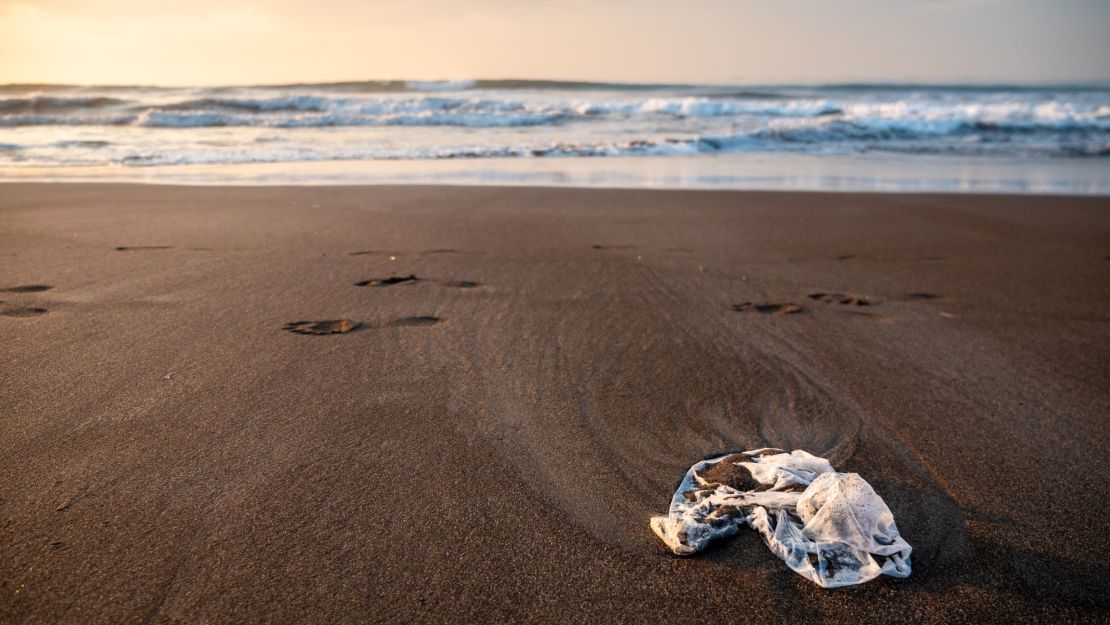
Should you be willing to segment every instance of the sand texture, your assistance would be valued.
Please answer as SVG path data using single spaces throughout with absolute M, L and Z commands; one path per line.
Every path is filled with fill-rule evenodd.
M 691 623 L 1104 622 L 1110 619 L 1110 512 L 1110 198 L 816 194 L 425 187 L 249 188 L 4 184 L 0 197 L 0 623 L 340 623 L 381 622 Z M 888 505 L 913 552 L 913 576 L 825 591 L 792 572 L 749 531 L 689 559 L 674 557 L 648 528 L 692 463 L 709 455 L 765 447 L 806 450 L 866 479 Z

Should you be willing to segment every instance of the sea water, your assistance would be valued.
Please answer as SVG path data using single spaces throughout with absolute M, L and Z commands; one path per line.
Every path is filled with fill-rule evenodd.
M 98 180 L 203 183 L 460 183 L 682 188 L 764 188 L 1110 194 L 1110 86 L 902 85 L 749 86 L 617 84 L 506 80 L 427 82 L 384 81 L 266 86 L 182 87 L 25 85 L 0 85 L 0 180 Z

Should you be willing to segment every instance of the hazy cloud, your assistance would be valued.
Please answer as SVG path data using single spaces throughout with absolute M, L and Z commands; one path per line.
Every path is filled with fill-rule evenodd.
M 938 11 L 960 11 L 974 9 L 997 7 L 1003 6 L 1007 4 L 1007 0 L 936 0 L 925 3 L 927 9 Z
M 794 0 L 689 0 L 683 4 L 656 0 L 473 0 L 158 0 L 0 0 L 0 82 L 207 84 L 386 79 L 531 78 L 677 82 L 986 81 L 1051 81 L 1110 80 L 1110 40 L 1103 31 L 1110 20 L 1110 1 L 1095 0 L 927 0 L 923 2 Z

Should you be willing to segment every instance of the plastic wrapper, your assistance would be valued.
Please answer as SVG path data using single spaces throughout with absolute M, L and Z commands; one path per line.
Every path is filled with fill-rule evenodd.
M 798 449 L 789 454 L 777 449 L 761 449 L 709 459 L 695 464 L 684 477 L 672 499 L 669 514 L 652 518 L 651 528 L 676 555 L 690 555 L 700 551 L 713 541 L 732 535 L 745 525 L 759 532 L 770 549 L 795 572 L 826 588 L 860 584 L 883 574 L 902 578 L 910 576 L 910 546 L 900 535 L 889 508 L 867 482 L 857 474 L 836 472 L 827 460 Z

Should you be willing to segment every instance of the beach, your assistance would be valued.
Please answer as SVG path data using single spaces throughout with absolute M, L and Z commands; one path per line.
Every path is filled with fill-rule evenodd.
M 1106 499 L 1110 442 L 1110 197 L 1093 197 L 416 186 L 249 187 L 6 183 L 0 190 L 0 498 L 0 623 L 709 622 L 1106 622 L 1110 609 Z M 913 575 L 825 591 L 793 573 L 749 531 L 688 559 L 672 556 L 648 527 L 690 465 L 708 455 L 765 447 L 807 450 L 865 478 L 886 502 L 913 551 Z M 345 333 L 317 335 L 287 331 L 343 319 Z

